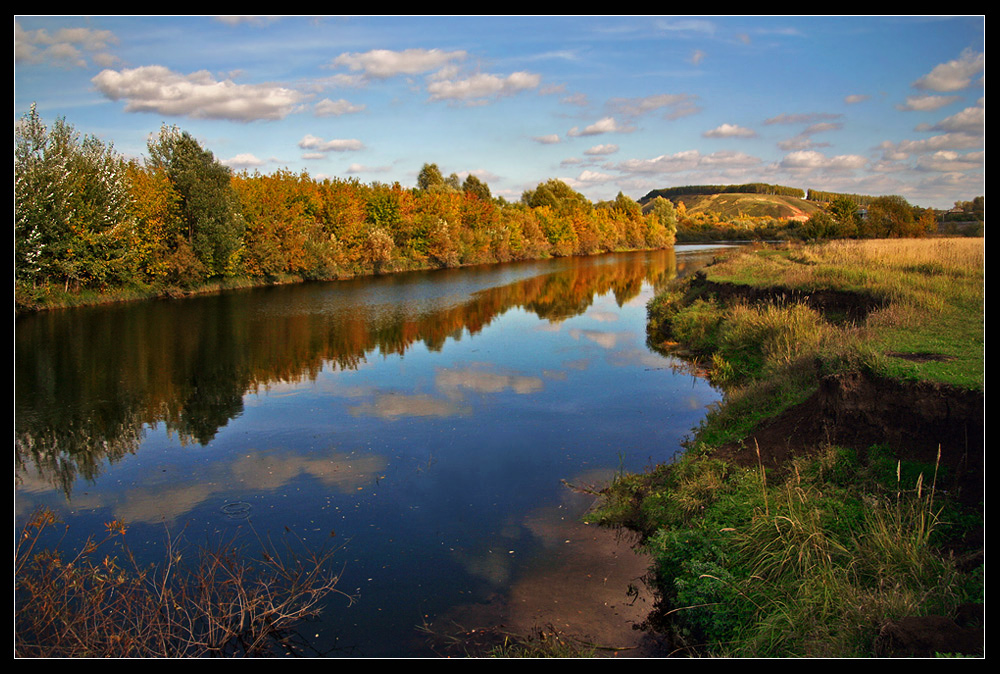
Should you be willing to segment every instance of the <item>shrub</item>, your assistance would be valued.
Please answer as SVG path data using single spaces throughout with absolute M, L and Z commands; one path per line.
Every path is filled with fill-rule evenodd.
M 253 559 L 232 542 L 188 553 L 176 540 L 169 540 L 162 564 L 148 567 L 138 563 L 125 542 L 126 525 L 117 521 L 108 523 L 102 541 L 89 538 L 78 552 L 65 553 L 58 547 L 44 547 L 42 542 L 57 523 L 53 513 L 42 510 L 32 516 L 17 539 L 15 554 L 15 655 L 19 657 L 178 657 L 271 655 L 288 650 L 285 641 L 296 622 L 319 613 L 322 600 L 334 590 L 339 576 L 331 567 L 332 551 L 296 552 L 290 543 L 283 552 L 264 542 L 258 559 Z

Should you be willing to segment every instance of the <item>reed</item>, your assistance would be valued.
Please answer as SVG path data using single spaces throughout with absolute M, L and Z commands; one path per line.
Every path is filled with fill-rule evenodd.
M 168 538 L 162 563 L 146 566 L 136 560 L 125 541 L 127 527 L 121 522 L 109 522 L 102 539 L 89 538 L 78 551 L 62 551 L 60 542 L 46 545 L 47 536 L 59 526 L 51 511 L 35 512 L 20 533 L 15 550 L 15 657 L 157 657 L 268 656 L 293 653 L 294 626 L 321 611 L 324 599 L 335 592 L 340 571 L 332 567 L 333 550 L 313 552 L 300 541 L 290 541 L 281 549 L 263 540 L 260 555 L 254 556 L 232 542 L 191 550 L 175 538 Z

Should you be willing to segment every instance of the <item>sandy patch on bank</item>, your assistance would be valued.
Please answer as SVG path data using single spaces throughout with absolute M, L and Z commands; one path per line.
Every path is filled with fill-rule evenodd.
M 607 657 L 653 657 L 665 655 L 658 639 L 639 628 L 653 608 L 654 598 L 642 580 L 649 568 L 649 559 L 634 552 L 632 539 L 612 530 L 582 523 L 581 519 L 594 500 L 593 496 L 567 489 L 561 503 L 533 513 L 522 522 L 543 545 L 543 552 L 517 571 L 509 586 L 486 603 L 459 606 L 426 626 L 432 650 L 439 655 L 479 655 L 491 646 L 502 644 L 505 638 L 530 638 L 535 642 L 556 638 L 577 647 L 594 649 L 597 655 Z

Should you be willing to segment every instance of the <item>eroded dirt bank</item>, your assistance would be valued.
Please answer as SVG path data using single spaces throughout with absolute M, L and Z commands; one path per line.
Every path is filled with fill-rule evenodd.
M 984 450 L 984 394 L 937 384 L 878 379 L 859 373 L 830 375 L 820 380 L 818 391 L 805 402 L 764 423 L 741 442 L 720 448 L 719 455 L 744 465 L 756 465 L 758 447 L 765 464 L 780 468 L 791 456 L 824 446 L 835 445 L 862 451 L 874 445 L 886 445 L 901 459 L 935 464 L 940 449 L 940 465 L 946 468 L 961 489 L 962 501 L 975 502 L 982 497 Z

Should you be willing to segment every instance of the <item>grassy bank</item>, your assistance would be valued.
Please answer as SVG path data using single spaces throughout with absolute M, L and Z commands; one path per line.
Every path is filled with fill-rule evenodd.
M 983 588 L 981 488 L 983 360 L 983 240 L 933 240 L 847 241 L 811 246 L 757 248 L 737 252 L 653 299 L 649 305 L 651 345 L 683 351 L 725 389 L 724 401 L 694 434 L 681 461 L 615 479 L 593 521 L 639 530 L 655 562 L 653 572 L 661 602 L 650 624 L 670 634 L 680 654 L 727 656 L 842 657 L 971 654 L 981 653 Z

